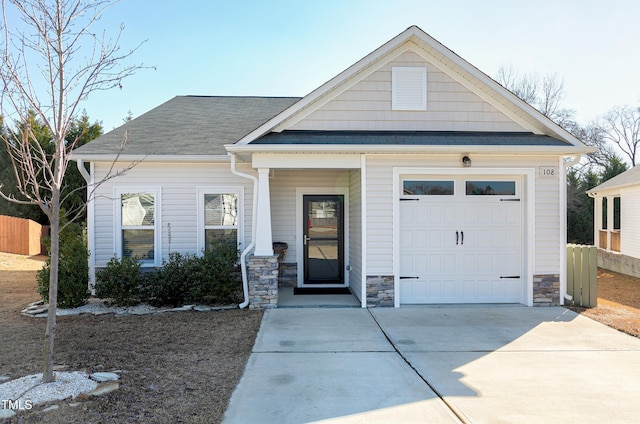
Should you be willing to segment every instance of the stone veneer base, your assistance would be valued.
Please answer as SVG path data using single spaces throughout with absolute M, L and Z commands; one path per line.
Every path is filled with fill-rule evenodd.
M 560 306 L 560 276 L 557 274 L 545 274 L 541 275 L 533 275 L 533 306 Z
M 367 276 L 366 285 L 366 295 L 367 307 L 394 307 L 394 276 Z
M 278 256 L 249 256 L 247 259 L 247 271 L 249 298 L 249 308 L 253 310 L 258 309 L 263 309 L 276 308 L 278 299 L 278 277 L 279 271 Z
M 297 287 L 297 263 L 279 263 L 279 282 L 281 287 Z

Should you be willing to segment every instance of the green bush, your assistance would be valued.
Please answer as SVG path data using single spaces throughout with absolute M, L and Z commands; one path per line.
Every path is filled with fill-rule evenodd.
M 72 308 L 84 305 L 89 297 L 88 284 L 89 280 L 88 259 L 89 253 L 83 235 L 82 227 L 78 224 L 70 224 L 60 233 L 57 305 L 62 308 Z M 48 303 L 50 274 L 50 257 L 37 275 L 37 291 L 44 301 Z
M 189 300 L 191 303 L 212 304 L 225 304 L 241 302 L 241 283 L 238 262 L 238 251 L 236 246 L 224 240 L 215 240 L 204 253 L 202 257 L 194 260 L 189 274 L 191 285 Z
M 188 298 L 189 286 L 189 270 L 194 257 L 190 255 L 171 252 L 167 262 L 163 262 L 163 266 L 152 275 L 148 275 L 145 281 L 144 294 L 145 301 L 155 306 L 179 306 L 184 305 Z
M 141 295 L 141 289 L 144 281 L 143 276 L 140 270 L 140 262 L 134 258 L 126 258 L 119 259 L 114 256 L 108 263 L 105 268 L 96 273 L 96 282 L 95 286 L 96 296 L 104 299 L 108 298 L 113 300 L 116 305 L 123 306 L 130 306 L 138 303 L 142 300 Z
M 238 263 L 238 252 L 235 246 L 222 239 L 211 244 L 202 257 L 174 252 L 170 253 L 168 261 L 163 262 L 162 268 L 145 273 L 141 272 L 139 261 L 132 259 L 124 258 L 120 260 L 113 257 L 105 269 L 97 273 L 96 295 L 101 298 L 112 298 L 117 305 L 127 306 L 143 301 L 155 306 L 181 306 L 185 304 L 228 304 L 240 302 L 242 298 L 242 289 Z

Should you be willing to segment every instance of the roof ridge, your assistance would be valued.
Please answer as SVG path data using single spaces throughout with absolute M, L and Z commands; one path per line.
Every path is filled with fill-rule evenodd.
M 239 95 L 178 95 L 174 97 L 191 98 L 220 98 L 239 99 L 243 98 L 248 99 L 301 99 L 301 96 L 267 96 L 249 95 L 245 96 Z

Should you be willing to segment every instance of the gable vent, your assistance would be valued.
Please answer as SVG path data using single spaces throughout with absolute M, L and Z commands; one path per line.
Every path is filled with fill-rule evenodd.
M 426 97 L 427 93 L 426 84 L 426 67 L 392 67 L 392 110 L 426 110 Z

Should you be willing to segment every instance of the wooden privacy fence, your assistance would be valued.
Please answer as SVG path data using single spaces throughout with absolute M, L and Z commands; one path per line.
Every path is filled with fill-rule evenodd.
M 571 305 L 586 307 L 597 307 L 597 248 L 593 246 L 576 245 L 570 244 L 567 247 L 567 294 L 572 297 Z
M 0 215 L 0 252 L 28 255 L 37 255 L 46 253 L 44 247 L 41 243 L 42 237 L 48 234 L 48 227 L 39 224 L 31 220 Z

